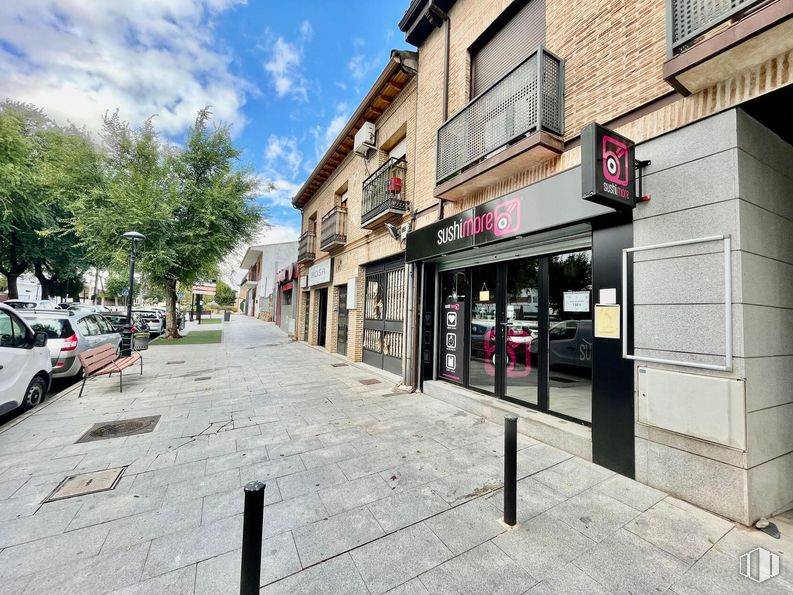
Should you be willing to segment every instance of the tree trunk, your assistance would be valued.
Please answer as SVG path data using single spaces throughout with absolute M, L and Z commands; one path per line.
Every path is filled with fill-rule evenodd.
M 44 273 L 42 264 L 39 261 L 34 264 L 34 275 L 38 280 L 40 284 L 41 288 L 41 298 L 39 299 L 46 300 L 50 297 L 49 291 L 50 283 L 51 279 L 47 279 Z
M 8 286 L 8 299 L 18 299 L 18 284 L 17 286 L 18 274 L 10 273 L 5 274 L 7 280 Z
M 178 331 L 178 327 L 176 315 L 176 305 L 177 301 L 176 284 L 176 279 L 167 279 L 165 287 L 166 309 L 166 328 L 165 339 L 176 339 L 181 337 Z

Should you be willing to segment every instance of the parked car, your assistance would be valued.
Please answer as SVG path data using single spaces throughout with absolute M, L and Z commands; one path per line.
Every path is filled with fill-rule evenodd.
M 186 321 L 184 312 L 177 306 L 176 311 L 176 318 L 177 326 L 178 330 L 183 330 L 185 326 Z M 163 328 L 164 330 L 167 318 L 167 308 L 153 307 L 153 309 L 161 313 L 163 318 Z
M 78 355 L 87 350 L 110 343 L 115 349 L 119 347 L 121 336 L 103 316 L 92 312 L 75 310 L 37 311 L 25 311 L 20 313 L 34 331 L 46 333 L 48 337 L 48 343 L 53 377 L 57 378 L 81 375 L 82 369 Z
M 68 310 L 83 311 L 99 313 L 112 312 L 110 308 L 102 305 L 86 304 L 79 303 L 68 306 Z
M 164 332 L 165 328 L 165 315 L 161 311 L 154 309 L 138 309 L 133 311 L 133 313 L 138 313 L 141 317 L 149 326 L 149 331 L 152 336 L 158 336 Z
M 126 313 L 118 312 L 110 312 L 101 314 L 114 328 L 117 332 L 121 332 L 126 322 Z M 132 333 L 143 332 L 150 332 L 150 327 L 139 312 L 132 312 Z
M 47 347 L 48 339 L 46 333 L 34 331 L 13 308 L 0 304 L 0 415 L 20 407 L 27 409 L 43 402 L 51 383 L 51 363 Z
M 56 303 L 50 300 L 33 300 L 11 299 L 4 302 L 3 303 L 17 310 L 26 309 L 56 309 L 57 307 Z

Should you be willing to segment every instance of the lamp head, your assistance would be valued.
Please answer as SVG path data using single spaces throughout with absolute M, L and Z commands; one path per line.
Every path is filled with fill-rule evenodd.
M 396 226 L 390 223 L 385 223 L 385 226 L 393 239 L 400 240 L 401 238 L 401 233 L 399 227 Z
M 126 239 L 131 240 L 134 244 L 134 242 L 141 241 L 145 240 L 145 236 L 139 232 L 133 231 L 123 233 L 122 237 Z

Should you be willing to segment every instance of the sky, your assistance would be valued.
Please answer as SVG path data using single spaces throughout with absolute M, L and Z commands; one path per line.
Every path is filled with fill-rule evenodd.
M 298 239 L 301 214 L 291 207 L 291 199 L 346 122 L 388 60 L 392 48 L 409 48 L 397 25 L 410 0 L 367 1 L 357 0 L 126 0 L 7 0 L 0 2 L 0 97 L 36 104 L 59 123 L 73 122 L 96 135 L 101 128 L 102 114 L 118 109 L 122 119 L 136 126 L 152 115 L 157 129 L 166 139 L 178 143 L 202 106 L 210 106 L 216 120 L 230 125 L 237 144 L 243 151 L 242 164 L 251 168 L 261 180 L 274 183 L 275 189 L 257 198 L 267 209 L 270 228 L 261 230 L 256 242 L 271 243 Z

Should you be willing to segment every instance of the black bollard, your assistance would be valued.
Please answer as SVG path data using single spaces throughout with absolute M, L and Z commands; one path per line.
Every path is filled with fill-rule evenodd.
M 240 595 L 251 595 L 258 594 L 260 580 L 264 497 L 266 484 L 254 481 L 245 485 L 244 490 L 245 495 L 241 565 Z
M 516 523 L 516 503 L 517 481 L 517 417 L 513 415 L 505 415 L 504 472 L 504 486 L 503 490 L 504 502 L 504 523 L 513 527 Z

